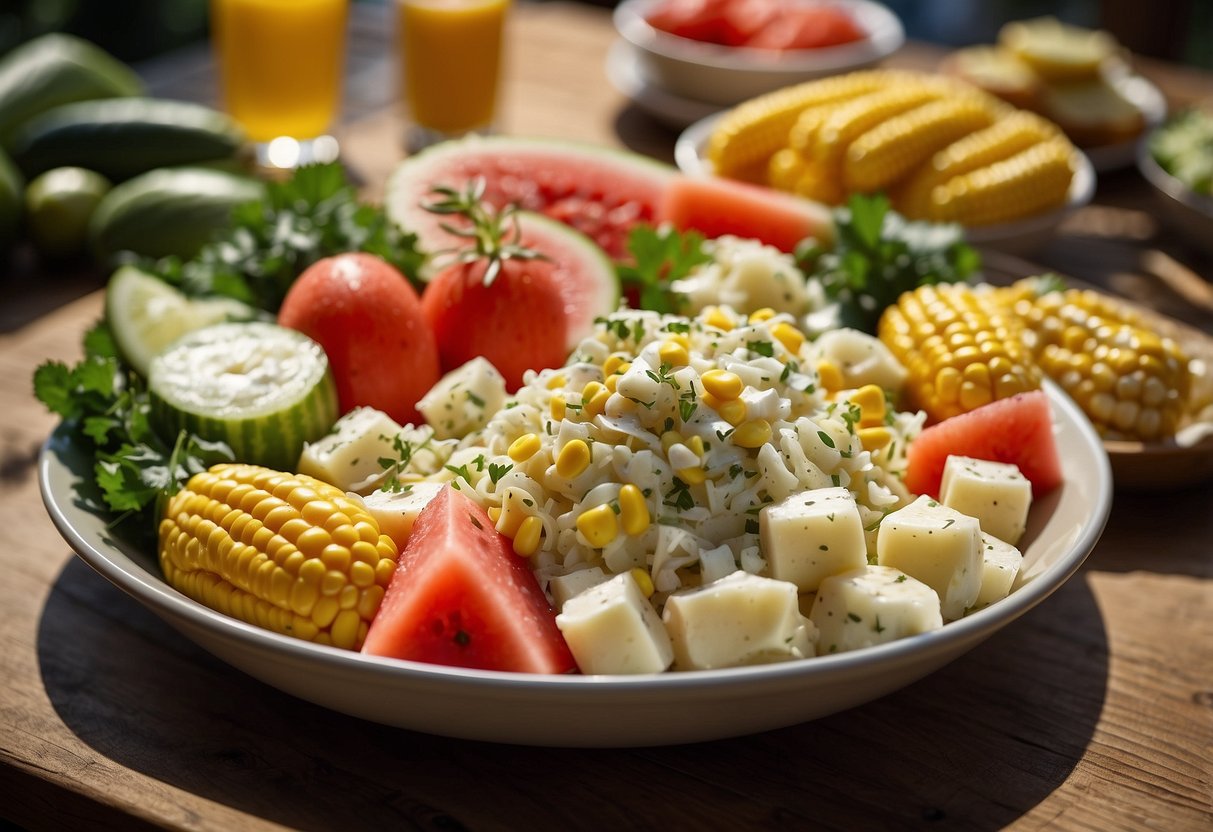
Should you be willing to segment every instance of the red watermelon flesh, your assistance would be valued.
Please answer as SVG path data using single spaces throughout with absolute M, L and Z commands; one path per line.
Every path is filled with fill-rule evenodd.
M 363 653 L 436 664 L 492 670 L 551 674 L 575 671 L 575 662 L 555 622 L 555 614 L 525 559 L 513 553 L 511 542 L 496 530 L 482 507 L 451 486 L 445 487 L 420 513 L 401 553 L 396 571 L 361 649 Z
M 945 420 L 926 428 L 910 444 L 907 452 L 908 462 L 904 483 L 914 493 L 938 497 L 945 463 L 950 454 L 1018 465 L 1021 473 L 1032 483 L 1034 496 L 1038 497 L 1060 485 L 1063 479 L 1060 460 L 1054 438 L 1050 407 L 1045 392 L 1037 390 L 997 401 Z
M 727 235 L 756 239 L 787 252 L 792 252 L 801 240 L 812 236 L 825 245 L 834 239 L 830 208 L 821 204 L 759 186 L 722 178 L 701 176 L 680 176 L 670 182 L 664 192 L 658 211 L 658 221 L 671 223 L 680 230 L 694 229 L 711 238 Z
M 385 203 L 388 214 L 402 229 L 418 234 L 422 249 L 430 254 L 460 242 L 439 226 L 452 220 L 425 210 L 424 204 L 432 199 L 431 190 L 436 185 L 460 188 L 476 177 L 484 177 L 486 201 L 498 208 L 513 204 L 524 210 L 545 214 L 583 232 L 615 259 L 625 258 L 628 232 L 637 224 L 655 224 L 658 204 L 667 182 L 676 175 L 674 168 L 634 153 L 563 141 L 497 137 L 470 137 L 436 145 L 403 161 L 389 180 Z

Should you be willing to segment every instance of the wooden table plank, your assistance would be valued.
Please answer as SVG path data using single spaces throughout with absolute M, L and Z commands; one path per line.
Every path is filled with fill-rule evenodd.
M 1208 829 L 1213 822 L 1213 489 L 1204 486 L 1170 494 L 1119 494 L 1107 531 L 1086 565 L 1056 595 L 972 652 L 921 682 L 862 708 L 788 729 L 702 745 L 611 751 L 531 749 L 445 739 L 366 723 L 294 699 L 229 668 L 184 639 L 73 557 L 40 507 L 33 455 L 55 421 L 29 396 L 32 368 L 45 358 L 74 359 L 82 331 L 101 313 L 99 295 L 62 302 L 91 288 L 88 275 L 45 291 L 0 328 L 0 630 L 0 816 L 31 829 L 161 827 L 204 830 L 262 830 L 288 828 L 528 829 L 853 828 Z M 546 3 L 521 9 L 515 20 L 503 126 L 508 132 L 556 135 L 667 153 L 673 135 L 649 123 L 603 81 L 601 66 L 612 35 L 604 11 Z M 1107 194 L 1124 194 L 1059 241 L 1056 252 L 1100 279 L 1156 295 L 1155 250 L 1183 265 L 1198 262 L 1142 221 L 1131 175 Z M 348 159 L 373 190 L 400 157 L 399 118 L 384 109 L 387 56 L 365 53 L 359 71 L 363 85 L 381 79 L 342 133 Z M 1146 228 L 1134 244 L 1091 239 L 1116 224 Z M 178 69 L 204 97 L 207 81 L 196 55 Z M 383 28 L 365 24 L 359 42 L 372 45 Z M 1208 328 L 1207 310 L 1186 310 L 1187 317 Z M 928 60 L 930 52 L 909 53 L 905 60 Z

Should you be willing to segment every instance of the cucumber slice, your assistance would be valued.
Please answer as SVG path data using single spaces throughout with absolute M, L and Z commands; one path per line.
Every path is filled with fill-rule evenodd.
M 133 266 L 124 266 L 115 271 L 108 282 L 106 292 L 106 317 L 121 354 L 136 372 L 146 378 L 152 358 L 186 333 L 217 323 L 234 320 L 246 320 L 256 317 L 256 309 L 231 298 L 190 298 L 169 284 Z
M 339 415 L 335 383 L 324 350 L 304 334 L 265 322 L 221 323 L 188 333 L 151 361 L 148 380 L 152 425 L 169 442 L 183 428 L 209 440 L 227 442 L 239 461 L 262 465 L 279 471 L 295 471 L 304 443 L 316 441 L 328 433 Z

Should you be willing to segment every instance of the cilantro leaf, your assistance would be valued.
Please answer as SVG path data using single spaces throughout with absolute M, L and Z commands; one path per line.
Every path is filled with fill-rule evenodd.
M 703 235 L 695 231 L 680 232 L 672 228 L 655 229 L 644 225 L 633 228 L 628 237 L 628 249 L 633 262 L 617 264 L 617 272 L 623 289 L 636 295 L 640 308 L 666 313 L 679 312 L 683 305 L 681 297 L 671 289 L 672 282 L 687 276 L 698 266 L 711 261 L 713 256 L 705 249 Z

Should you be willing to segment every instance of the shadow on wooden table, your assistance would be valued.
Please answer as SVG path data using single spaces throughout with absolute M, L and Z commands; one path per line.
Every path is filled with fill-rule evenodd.
M 130 768 L 164 784 L 162 817 L 185 811 L 175 788 L 273 822 L 304 828 L 540 829 L 833 828 L 897 828 L 940 820 L 967 828 L 1000 826 L 1017 818 L 1064 783 L 1090 741 L 1106 697 L 1107 639 L 1099 610 L 1081 573 L 1039 607 L 957 662 L 900 692 L 855 710 L 780 731 L 700 745 L 628 750 L 579 750 L 528 748 L 446 739 L 380 726 L 322 709 L 266 686 L 212 658 L 73 557 L 59 576 L 46 603 L 37 638 L 40 670 L 50 702 L 69 729 L 119 771 Z

